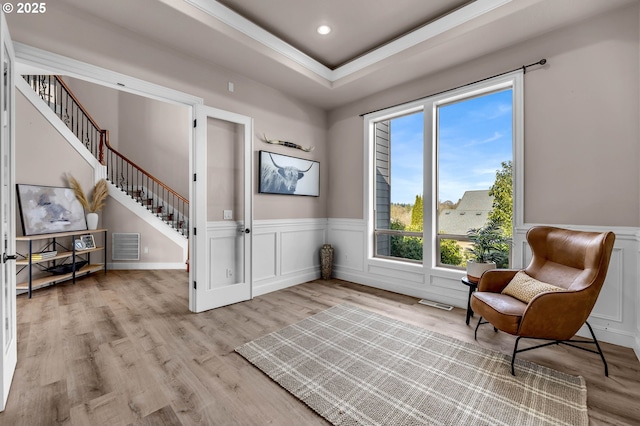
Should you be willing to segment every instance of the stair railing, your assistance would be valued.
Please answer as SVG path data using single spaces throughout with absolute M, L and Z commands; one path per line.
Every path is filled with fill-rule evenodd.
M 99 126 L 72 92 L 68 86 L 58 75 L 25 75 L 24 78 L 35 91 L 78 138 L 85 146 L 107 169 L 107 179 L 117 187 L 131 196 L 183 235 L 188 236 L 188 225 L 189 201 L 112 147 L 109 142 L 109 132 Z

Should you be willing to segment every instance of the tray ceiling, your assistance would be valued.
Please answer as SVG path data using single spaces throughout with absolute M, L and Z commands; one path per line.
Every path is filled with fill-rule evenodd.
M 367 0 L 324 0 L 320 1 L 300 0 L 217 0 L 220 3 L 331 69 L 336 68 L 375 49 L 430 23 L 474 1 L 466 0 L 445 0 L 435 1 L 413 0 L 375 1 Z M 321 25 L 329 25 L 332 30 L 330 34 L 324 36 L 317 33 L 316 28 Z

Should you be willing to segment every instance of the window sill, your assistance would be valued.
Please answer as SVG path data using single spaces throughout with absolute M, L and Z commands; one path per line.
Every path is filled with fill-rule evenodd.
M 398 260 L 378 258 L 372 258 L 374 257 L 368 259 L 368 265 L 379 267 L 401 271 L 407 271 L 417 273 L 423 273 L 424 269 L 424 265 L 420 264 Z

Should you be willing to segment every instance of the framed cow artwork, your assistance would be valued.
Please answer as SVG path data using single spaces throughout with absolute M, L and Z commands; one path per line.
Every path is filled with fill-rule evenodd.
M 259 151 L 259 192 L 267 194 L 299 195 L 306 196 L 319 196 L 320 182 L 320 163 L 316 161 L 283 155 L 265 151 Z

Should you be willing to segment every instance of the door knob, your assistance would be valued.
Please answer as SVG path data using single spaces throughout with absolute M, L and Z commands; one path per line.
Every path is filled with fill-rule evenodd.
M 2 258 L 2 262 L 5 263 L 9 260 L 17 260 L 17 255 L 8 255 L 5 253 L 3 253 Z
M 251 233 L 250 232 L 250 228 L 249 230 L 248 228 L 243 231 L 247 234 Z

